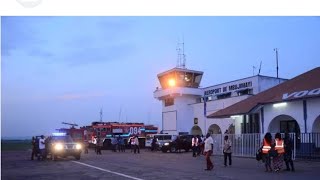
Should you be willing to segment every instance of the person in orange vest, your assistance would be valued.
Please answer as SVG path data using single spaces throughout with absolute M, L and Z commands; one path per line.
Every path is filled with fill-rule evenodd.
M 198 144 L 198 139 L 196 135 L 194 135 L 192 139 L 192 143 L 193 157 L 196 157 L 197 156 L 196 152 L 197 154 Z
M 264 171 L 269 172 L 267 171 L 272 172 L 271 163 L 271 159 L 269 155 L 269 152 L 271 148 L 272 142 L 272 136 L 270 132 L 267 132 L 264 137 L 262 144 L 263 161 L 265 162 L 265 166 L 266 170 Z
M 281 170 L 283 166 L 283 156 L 285 152 L 284 147 L 284 141 L 281 137 L 281 134 L 280 133 L 276 133 L 275 138 L 275 149 L 278 153 L 278 156 L 277 156 L 273 158 L 273 162 L 274 170 L 277 172 Z

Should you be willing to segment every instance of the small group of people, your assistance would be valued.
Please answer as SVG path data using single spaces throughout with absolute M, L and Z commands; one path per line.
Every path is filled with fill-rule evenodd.
M 203 148 L 197 148 L 197 146 L 198 140 L 201 138 L 194 136 L 192 139 L 193 153 L 193 157 L 195 157 L 197 156 L 197 150 L 194 149 L 200 149 L 200 153 L 198 152 L 200 154 L 201 154 L 205 155 L 206 159 L 206 167 L 208 167 L 204 170 L 212 170 L 214 166 L 213 163 L 210 158 L 213 153 L 213 138 L 212 138 L 210 133 L 207 133 L 205 138 L 201 139 L 203 146 Z M 223 152 L 224 156 L 224 165 L 226 168 L 227 164 L 227 159 L 230 167 L 232 164 L 232 160 L 231 156 L 232 152 L 232 145 L 231 141 L 228 136 L 229 135 L 225 135 L 224 138 Z M 198 145 L 198 147 L 202 147 L 200 146 L 202 145 Z
M 112 151 L 117 152 L 115 151 L 121 152 L 125 152 L 125 142 L 124 138 L 119 135 L 117 138 L 115 135 L 111 138 Z
M 34 160 L 34 157 L 37 157 L 38 160 L 45 160 L 46 158 L 46 144 L 44 135 L 41 135 L 40 138 L 32 137 L 32 142 L 31 140 L 32 147 L 31 160 Z
M 262 155 L 263 153 L 262 159 L 265 164 L 265 171 L 267 172 L 271 172 L 274 170 L 275 172 L 279 172 L 282 168 L 283 166 L 283 162 L 285 162 L 287 171 L 295 171 L 294 165 L 292 159 L 292 146 L 293 144 L 291 139 L 288 133 L 285 133 L 285 136 L 283 140 L 280 133 L 276 133 L 274 139 L 272 139 L 272 136 L 270 132 L 267 132 L 264 137 L 262 144 Z M 271 166 L 271 160 L 273 164 L 273 169 Z
M 130 146 L 131 152 L 134 152 L 136 155 L 136 153 L 140 153 L 139 141 L 138 136 L 133 136 L 129 138 L 128 143 Z

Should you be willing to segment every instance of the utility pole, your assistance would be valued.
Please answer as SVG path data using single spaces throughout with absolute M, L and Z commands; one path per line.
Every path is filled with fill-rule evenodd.
M 103 114 L 102 108 L 101 107 L 100 114 L 100 122 L 102 122 Z
M 261 68 L 262 62 L 261 60 L 260 65 L 258 75 L 260 75 Z
M 119 115 L 118 122 L 120 122 L 121 115 L 122 111 L 122 107 L 121 105 Z
M 277 72 L 277 79 L 278 77 L 278 68 L 279 70 L 278 65 L 278 49 L 276 47 L 274 50 L 276 53 L 276 62 L 277 68 L 276 66 Z
M 253 66 L 253 77 L 255 73 L 255 68 L 257 67 Z

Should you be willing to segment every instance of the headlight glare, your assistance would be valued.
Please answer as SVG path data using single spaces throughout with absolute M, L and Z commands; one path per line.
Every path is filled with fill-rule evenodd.
M 163 144 L 166 146 L 170 145 L 169 144 L 168 142 Z
M 81 144 L 76 144 L 76 149 L 81 149 L 82 148 Z
M 60 143 L 56 143 L 58 144 L 55 144 L 54 148 L 55 146 L 55 150 L 62 150 L 63 149 L 63 145 Z

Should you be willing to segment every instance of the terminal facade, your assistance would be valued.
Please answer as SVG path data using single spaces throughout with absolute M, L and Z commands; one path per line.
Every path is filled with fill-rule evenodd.
M 286 81 L 286 79 L 258 75 L 220 84 L 202 88 L 199 86 L 204 72 L 175 67 L 168 71 L 158 74 L 158 78 L 162 88 L 157 88 L 153 96 L 162 102 L 162 132 L 170 134 L 189 134 L 202 135 L 208 132 L 212 134 L 220 134 L 226 132 L 235 134 L 246 133 L 260 133 L 260 124 L 259 115 L 255 114 L 244 116 L 240 118 L 237 116 L 231 116 L 220 118 L 208 118 L 207 116 L 211 114 L 250 97 Z
M 320 68 L 318 67 L 289 80 L 278 78 L 258 75 L 220 84 L 202 88 L 199 86 L 204 72 L 191 70 L 184 68 L 175 68 L 157 75 L 162 88 L 157 88 L 154 92 L 154 97 L 162 102 L 162 132 L 170 134 L 191 134 L 202 135 L 208 132 L 212 134 L 221 134 L 225 133 L 234 134 L 277 132 L 307 133 L 320 132 Z

